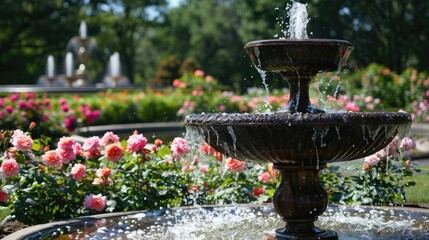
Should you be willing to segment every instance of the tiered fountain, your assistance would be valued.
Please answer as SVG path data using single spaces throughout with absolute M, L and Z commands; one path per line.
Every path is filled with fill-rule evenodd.
M 395 136 L 406 134 L 411 124 L 411 116 L 406 113 L 373 112 L 369 113 L 329 113 L 312 105 L 309 100 L 309 85 L 313 77 L 320 71 L 336 71 L 343 66 L 354 47 L 351 43 L 343 40 L 319 39 L 269 39 L 249 42 L 244 46 L 256 67 L 265 71 L 278 73 L 289 83 L 290 97 L 289 105 L 277 112 L 266 114 L 227 114 L 223 113 L 205 114 L 195 114 L 188 116 L 185 122 L 188 131 L 196 131 L 203 135 L 207 143 L 223 154 L 240 160 L 249 161 L 271 162 L 281 172 L 282 180 L 273 197 L 274 208 L 286 223 L 284 228 L 276 230 L 276 239 L 338 239 L 336 232 L 317 228 L 314 223 L 325 210 L 328 202 L 326 193 L 320 184 L 318 174 L 329 162 L 354 160 L 372 154 L 385 147 Z
M 88 64 L 90 57 L 94 54 L 96 47 L 96 41 L 92 38 L 88 37 L 87 30 L 87 26 L 85 21 L 81 21 L 79 29 L 79 36 L 73 37 L 69 42 L 67 47 L 68 51 L 72 52 L 76 56 L 78 61 L 78 67 L 72 77 L 66 78 L 71 86 L 71 82 L 76 82 L 76 85 L 87 85 L 89 80 Z

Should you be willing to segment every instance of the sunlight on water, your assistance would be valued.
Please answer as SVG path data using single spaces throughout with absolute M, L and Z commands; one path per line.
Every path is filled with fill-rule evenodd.
M 242 239 L 250 240 L 265 239 L 267 234 L 273 234 L 275 229 L 283 227 L 283 222 L 274 211 L 271 205 L 245 206 L 208 207 L 207 208 L 199 207 L 131 214 L 124 217 L 87 222 L 86 227 L 82 226 L 78 228 L 67 226 L 53 234 L 57 236 L 62 232 L 63 237 L 51 238 L 52 239 L 132 239 L 136 240 L 149 239 Z M 429 212 L 416 212 L 385 208 L 355 207 L 341 206 L 329 206 L 327 210 L 315 224 L 322 229 L 331 229 L 337 231 L 340 239 L 346 240 L 369 239 L 381 240 L 388 239 L 429 239 Z

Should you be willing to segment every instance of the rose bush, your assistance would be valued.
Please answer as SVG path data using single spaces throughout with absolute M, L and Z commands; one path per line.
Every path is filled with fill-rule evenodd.
M 415 185 L 415 182 L 409 181 L 406 178 L 421 170 L 414 167 L 410 159 L 410 151 L 416 147 L 415 142 L 411 139 L 407 137 L 400 140 L 397 136 L 387 147 L 365 158 L 363 165 L 361 169 L 357 169 L 358 173 L 349 175 L 343 174 L 338 167 L 330 167 L 321 174 L 321 178 L 325 188 L 328 192 L 331 202 L 354 204 L 358 205 L 362 204 L 381 205 L 401 205 L 406 202 L 405 188 L 409 186 Z
M 7 207 L 16 220 L 29 225 L 103 212 L 123 211 L 168 208 L 196 204 L 265 202 L 274 191 L 277 174 L 271 167 L 257 164 L 249 164 L 230 158 L 224 160 L 222 155 L 207 145 L 196 147 L 183 138 L 175 138 L 171 144 L 163 145 L 162 140 L 157 139 L 151 145 L 144 135 L 135 132 L 126 139 L 121 140 L 112 132 L 108 132 L 102 137 L 91 137 L 81 144 L 66 136 L 59 139 L 51 149 L 49 142 L 39 139 L 32 139 L 30 133 L 19 130 L 1 132 L 1 138 L 4 154 L 0 159 L 1 163 L 0 171 L 1 181 L 0 201 L 2 206 Z M 20 139 L 25 139 L 23 147 Z

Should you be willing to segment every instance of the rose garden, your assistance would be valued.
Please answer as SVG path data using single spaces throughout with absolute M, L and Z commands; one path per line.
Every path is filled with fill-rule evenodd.
M 101 68 L 96 65 L 86 65 L 89 61 L 79 54 L 82 73 L 71 76 L 63 76 L 70 84 L 57 91 L 53 85 L 46 88 L 55 90 L 20 91 L 10 90 L 0 92 L 0 228 L 2 237 L 18 230 L 40 224 L 110 213 L 141 211 L 145 212 L 188 207 L 252 204 L 271 207 L 277 189 L 282 182 L 282 177 L 275 164 L 236 159 L 204 141 L 187 132 L 183 123 L 190 114 L 230 113 L 249 114 L 268 114 L 279 111 L 291 101 L 290 89 L 279 84 L 275 77 L 265 73 L 253 76 L 264 81 L 258 84 L 246 82 L 247 88 L 239 89 L 221 74 L 197 67 L 195 63 L 184 60 L 179 75 L 171 59 L 158 68 L 157 76 L 168 73 L 152 85 L 119 85 L 120 81 L 129 81 L 125 76 L 109 74 L 111 84 L 98 88 L 71 85 L 79 80 L 90 81 L 86 67 Z M 412 120 L 411 130 L 404 138 L 395 137 L 382 149 L 368 156 L 346 163 L 330 163 L 317 174 L 330 204 L 337 206 L 407 207 L 426 209 L 429 203 L 428 179 L 429 173 L 427 161 L 429 150 L 425 143 L 429 118 L 429 75 L 415 66 L 394 70 L 382 64 L 371 63 L 355 69 L 333 73 L 319 72 L 310 85 L 309 99 L 311 104 L 329 113 L 392 112 L 409 113 Z M 145 132 L 135 124 L 174 123 L 180 131 L 166 138 L 156 130 Z M 93 134 L 91 128 L 108 126 L 105 132 Z M 228 128 L 235 145 L 237 135 Z M 137 126 L 135 129 L 123 131 L 125 126 Z M 52 82 L 52 77 L 48 73 L 45 78 Z

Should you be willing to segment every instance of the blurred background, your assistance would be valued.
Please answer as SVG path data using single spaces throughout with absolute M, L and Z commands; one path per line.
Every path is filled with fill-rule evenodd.
M 57 72 L 63 71 L 64 59 L 69 41 L 79 34 L 79 25 L 83 19 L 87 25 L 87 35 L 96 41 L 97 48 L 89 63 L 89 74 L 93 82 L 100 82 L 106 73 L 110 55 L 116 52 L 120 53 L 122 73 L 127 76 L 132 84 L 146 86 L 162 86 L 171 85 L 172 81 L 188 70 L 203 69 L 207 73 L 218 79 L 220 83 L 243 91 L 249 87 L 262 85 L 259 76 L 242 47 L 250 40 L 282 37 L 282 29 L 287 28 L 287 5 L 291 1 L 262 0 L 127 0 L 3 0 L 0 12 L 0 84 L 35 84 L 39 76 L 45 73 L 47 56 L 53 55 Z M 345 0 L 308 0 L 303 2 L 307 3 L 310 20 L 308 28 L 309 38 L 326 38 L 345 39 L 355 44 L 355 49 L 348 62 L 348 71 L 356 71 L 372 63 L 378 63 L 394 71 L 400 72 L 409 66 L 419 71 L 426 71 L 429 67 L 428 27 L 429 17 L 429 0 L 381 0 L 367 1 Z M 269 87 L 276 87 L 276 80 Z

